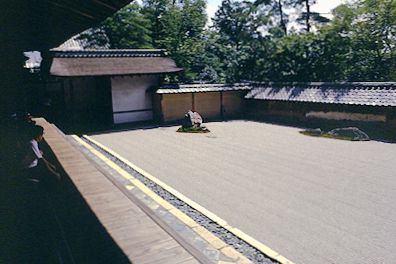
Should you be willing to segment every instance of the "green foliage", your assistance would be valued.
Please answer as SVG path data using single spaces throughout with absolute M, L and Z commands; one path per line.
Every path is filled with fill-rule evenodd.
M 396 2 L 391 0 L 364 0 L 352 5 L 342 5 L 334 10 L 334 17 L 331 22 L 321 27 L 319 31 L 314 33 L 300 33 L 272 39 L 265 49 L 271 48 L 271 53 L 260 59 L 268 62 L 260 64 L 261 71 L 258 80 L 289 81 L 396 81 L 396 62 L 395 55 L 396 31 Z
M 177 9 L 171 9 L 172 5 L 171 0 L 145 0 L 143 2 L 142 13 L 150 22 L 148 26 L 151 32 L 152 47 L 161 47 L 162 42 L 166 37 L 166 30 L 168 29 L 177 28 L 178 18 Z M 175 19 L 170 23 L 166 19 L 166 14 L 175 15 Z
M 166 49 L 179 66 L 184 68 L 184 81 L 190 81 L 194 80 L 205 65 L 200 65 L 199 55 L 204 53 L 204 41 L 203 43 L 204 29 L 207 18 L 205 11 L 207 3 L 203 0 L 186 0 L 179 2 L 172 2 L 165 0 L 148 0 L 144 2 L 143 12 L 152 22 L 151 26 L 152 34 L 153 46 L 157 48 L 162 48 Z
M 217 34 L 217 42 L 212 51 L 220 59 L 222 71 L 225 74 L 227 82 L 238 82 L 244 79 L 251 78 L 255 73 L 256 66 L 263 37 L 261 32 L 263 27 L 268 23 L 268 18 L 258 9 L 256 5 L 249 2 L 239 2 L 231 0 L 223 0 L 222 4 L 216 14 L 216 16 L 213 20 L 213 29 L 215 34 Z
M 344 78 L 353 81 L 390 81 L 396 79 L 395 71 L 396 67 L 396 2 L 392 0 L 366 0 L 350 6 L 341 6 L 335 10 L 335 17 L 333 23 L 323 29 L 321 33 L 329 37 L 333 42 L 329 42 L 329 45 L 340 47 L 335 52 L 344 68 Z
M 115 49 L 136 48 L 153 48 L 151 44 L 152 40 L 150 35 L 151 33 L 149 26 L 149 21 L 142 13 L 141 7 L 138 4 L 132 3 L 122 9 L 113 16 L 108 18 L 97 27 L 85 32 L 78 38 L 85 40 L 87 48 L 90 48 L 108 46 Z
M 268 81 L 396 81 L 396 0 L 357 0 L 350 4 L 342 4 L 334 10 L 332 20 L 328 20 L 320 14 L 311 11 L 311 6 L 316 1 L 310 0 L 258 0 L 254 2 L 233 0 L 224 0 L 213 19 L 213 25 L 209 28 L 205 27 L 207 21 L 205 0 L 144 0 L 142 5 L 130 4 L 95 28 L 82 35 L 88 47 L 108 45 L 112 48 L 165 48 L 179 66 L 185 68 L 184 75 L 178 81 L 191 82 L 237 82 L 245 80 Z M 306 30 L 290 30 L 291 20 L 285 11 L 291 8 L 299 9 L 299 17 L 295 22 L 300 22 Z
M 141 9 L 139 5 L 133 3 L 124 8 L 122 11 L 117 13 L 112 17 L 104 21 L 103 27 L 110 41 L 111 46 L 114 48 L 127 48 L 131 47 L 148 48 L 152 47 L 151 44 L 150 31 L 148 27 L 149 20 L 140 13 Z
M 355 9 L 355 15 L 351 32 L 351 45 L 354 51 L 354 55 L 351 59 L 351 63 L 355 65 L 355 69 L 351 70 L 349 74 L 355 79 L 363 79 L 363 78 L 379 80 L 386 80 L 388 75 L 395 77 L 396 57 L 396 2 L 392 0 L 367 0 Z

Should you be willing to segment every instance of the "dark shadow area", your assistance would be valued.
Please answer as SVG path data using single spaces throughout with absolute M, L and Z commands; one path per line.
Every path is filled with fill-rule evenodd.
M 92 135 L 97 134 L 101 134 L 117 132 L 133 130 L 142 129 L 149 129 L 156 128 L 164 126 L 172 126 L 167 124 L 165 125 L 161 125 L 157 122 L 151 121 L 144 121 L 142 122 L 138 122 L 121 124 L 117 125 L 109 125 L 97 124 L 99 125 L 91 124 L 81 124 L 64 126 L 60 126 L 63 133 L 70 135 L 74 134 L 78 135 L 87 134 Z
M 53 208 L 60 221 L 63 230 L 62 231 L 68 244 L 70 250 L 76 263 L 130 263 L 127 257 L 113 240 L 79 192 L 67 176 L 62 178 L 61 183 L 49 185 Z M 44 145 L 45 152 L 50 153 L 48 146 Z M 52 154 L 51 159 L 56 159 Z M 63 170 L 61 175 L 66 175 Z
M 29 181 L 26 179 L 24 174 L 15 170 L 7 170 L 1 169 L 0 191 L 1 195 L 0 200 L 0 209 L 1 213 L 0 220 L 0 263 L 60 263 L 61 250 L 57 246 L 55 241 L 57 233 L 52 214 L 49 212 L 48 201 L 43 194 L 42 186 Z M 67 264 L 72 262 L 63 262 Z
M 142 130 L 153 129 L 163 127 L 181 126 L 183 119 L 170 122 L 162 123 L 154 120 L 129 123 L 108 125 L 102 124 L 82 124 L 84 123 L 68 125 L 60 124 L 56 124 L 57 127 L 61 128 L 62 132 L 66 134 L 71 135 L 75 134 L 77 135 L 81 135 L 85 134 L 90 135 L 104 134 L 118 132 L 136 130 Z M 204 125 L 211 122 L 224 122 L 228 121 L 237 120 L 237 118 L 231 119 L 210 119 L 208 120 L 204 118 Z
M 47 159 L 52 161 L 56 165 L 62 176 L 60 182 L 53 176 L 47 175 L 39 182 L 29 181 L 25 172 L 21 170 L 19 164 L 15 158 L 12 141 L 15 135 L 7 134 L 7 130 L 2 130 L 0 146 L 2 147 L 0 158 L 0 263 L 14 264 L 77 263 L 104 263 L 130 263 L 127 257 L 109 235 L 61 167 L 49 148 L 45 143 L 41 143 L 41 148 L 46 155 Z

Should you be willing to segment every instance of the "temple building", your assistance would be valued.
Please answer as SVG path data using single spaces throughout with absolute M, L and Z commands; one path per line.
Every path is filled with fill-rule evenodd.
M 46 89 L 53 102 L 54 111 L 59 110 L 68 115 L 63 118 L 70 123 L 99 123 L 107 125 L 153 120 L 152 89 L 160 85 L 161 77 L 166 74 L 173 74 L 182 71 L 173 60 L 167 57 L 165 50 L 121 49 L 123 50 L 111 49 L 85 50 L 81 49 L 64 49 L 58 48 L 51 50 L 53 57 L 49 72 L 52 77 L 46 84 Z

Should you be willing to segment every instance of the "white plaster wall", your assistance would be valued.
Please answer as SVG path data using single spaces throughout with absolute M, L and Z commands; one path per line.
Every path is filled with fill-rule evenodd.
M 141 121 L 152 120 L 153 116 L 152 107 L 152 99 L 151 94 L 146 92 L 149 88 L 158 83 L 158 76 L 148 75 L 141 76 L 111 77 L 112 93 L 113 115 L 115 124 L 132 122 Z M 136 110 L 150 109 L 145 111 L 138 111 Z M 117 112 L 125 112 L 127 113 L 115 113 Z M 128 111 L 135 111 L 133 112 L 127 112 Z
M 385 122 L 387 118 L 383 115 L 368 114 L 354 113 L 333 112 L 310 112 L 306 114 L 307 119 L 308 118 L 319 118 L 323 119 L 340 120 L 364 121 L 381 122 Z

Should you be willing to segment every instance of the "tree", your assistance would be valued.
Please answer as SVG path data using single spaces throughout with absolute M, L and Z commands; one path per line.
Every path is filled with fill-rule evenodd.
M 251 73 L 251 69 L 255 69 L 254 64 L 257 61 L 251 58 L 256 55 L 252 47 L 263 38 L 262 34 L 261 27 L 267 24 L 268 18 L 262 15 L 262 13 L 258 10 L 256 5 L 248 2 L 239 2 L 231 0 L 223 0 L 222 4 L 217 12 L 213 22 L 213 30 L 218 36 L 216 55 L 217 55 L 222 63 L 222 67 L 226 77 L 226 81 L 231 82 L 239 81 L 245 78 L 246 73 Z
M 396 80 L 396 0 L 357 0 L 352 3 L 339 6 L 333 12 L 334 17 L 331 21 L 325 20 L 320 14 L 310 11 L 314 0 L 257 0 L 253 3 L 234 0 L 224 0 L 216 14 L 211 28 L 206 29 L 205 0 L 144 0 L 143 7 L 132 3 L 104 22 L 98 27 L 90 31 L 85 43 L 91 45 L 107 43 L 112 48 L 165 48 L 180 67 L 185 69 L 181 80 L 187 82 L 238 82 L 242 80 L 275 81 L 385 81 Z M 290 25 L 286 11 L 293 7 L 303 10 L 300 14 L 299 21 L 305 25 L 305 32 L 287 30 Z M 312 26 L 316 26 L 317 30 L 312 31 Z
M 111 48 L 127 49 L 128 48 L 151 48 L 151 34 L 149 22 L 145 16 L 141 12 L 141 7 L 137 4 L 131 3 L 113 15 L 112 17 L 108 18 L 97 27 L 91 29 L 78 36 L 86 44 L 86 48 L 93 48 L 99 46 L 108 46 Z
M 341 63 L 345 65 L 345 71 L 344 75 L 346 79 L 354 81 L 386 81 L 395 80 L 396 60 L 396 49 L 395 45 L 396 41 L 396 3 L 392 0 L 364 0 L 354 4 L 341 6 L 336 9 L 333 22 L 329 25 L 323 28 L 322 34 L 337 36 L 338 41 L 337 46 L 344 46 L 344 53 L 339 52 L 335 52 L 336 57 L 342 55 Z
M 330 22 L 330 19 L 329 19 L 325 17 L 321 14 L 317 12 L 312 12 L 311 7 L 313 5 L 317 3 L 317 0 L 294 0 L 294 7 L 306 9 L 302 13 L 301 11 L 299 17 L 297 18 L 297 22 L 304 24 L 306 32 L 311 32 L 312 27 L 312 23 L 323 24 Z
M 207 3 L 203 0 L 184 0 L 179 2 L 175 1 L 161 0 L 148 0 L 144 2 L 143 13 L 151 22 L 153 45 L 156 48 L 162 48 L 167 50 L 169 54 L 176 62 L 180 66 L 184 68 L 184 81 L 193 81 L 204 67 L 197 59 L 199 54 L 204 53 L 204 45 L 203 41 L 204 29 L 207 19 L 205 11 Z
M 165 31 L 167 27 L 171 25 L 165 21 L 164 15 L 168 14 L 171 7 L 173 6 L 171 0 L 143 0 L 143 6 L 141 11 L 144 16 L 150 23 L 151 39 L 152 43 L 151 43 L 153 47 L 161 47 L 161 43 L 165 38 L 166 33 Z M 177 11 L 177 9 L 172 9 L 171 12 Z M 177 21 L 177 18 L 174 19 Z
M 396 10 L 394 0 L 365 0 L 349 5 L 341 5 L 334 10 L 334 18 L 330 23 L 322 27 L 315 33 L 293 34 L 282 38 L 274 39 L 274 51 L 269 61 L 271 65 L 266 75 L 270 75 L 272 80 L 283 81 L 388 81 L 395 80 L 396 64 L 395 55 L 396 31 Z
M 352 23 L 353 25 L 351 36 L 352 43 L 354 50 L 354 55 L 353 62 L 357 65 L 359 70 L 352 73 L 358 78 L 369 78 L 373 80 L 390 80 L 388 79 L 395 76 L 396 62 L 396 2 L 393 0 L 366 0 L 355 8 L 356 14 Z
M 283 35 L 288 35 L 288 29 L 289 17 L 285 10 L 290 9 L 293 2 L 293 0 L 277 0 L 273 1 L 269 0 L 256 0 L 253 5 L 258 8 L 261 12 L 261 13 L 270 18 L 267 24 L 272 28 L 266 29 L 271 32 L 275 35 L 282 36 L 276 32 L 278 27 L 283 33 Z

